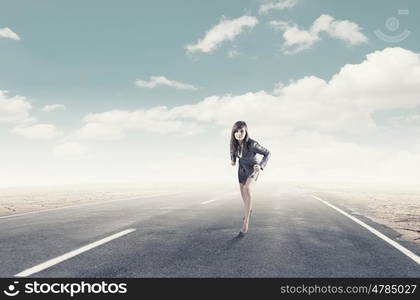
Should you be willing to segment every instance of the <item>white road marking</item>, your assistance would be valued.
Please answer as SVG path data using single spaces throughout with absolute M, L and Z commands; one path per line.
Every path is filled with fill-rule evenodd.
M 312 195 L 311 196 L 341 213 L 368 230 L 380 238 L 394 247 L 413 260 L 418 264 L 420 264 L 420 257 L 411 251 L 407 249 L 401 245 L 370 226 L 361 221 L 342 210 L 316 196 Z
M 129 198 L 103 201 L 99 201 L 90 203 L 79 204 L 60 207 L 42 210 L 33 211 L 24 213 L 20 213 L 3 216 L 0 216 L 0 219 L 4 219 L 9 218 L 21 216 L 46 212 L 65 209 L 77 207 L 89 206 L 92 205 L 108 203 L 121 201 L 125 201 L 139 199 L 154 197 L 173 195 L 180 194 L 182 193 L 180 192 L 176 193 L 172 193 L 164 194 L 153 195 L 147 196 L 148 195 Z
M 131 228 L 107 237 L 77 249 L 55 258 L 45 262 L 23 271 L 13 276 L 16 277 L 26 277 L 55 265 L 75 256 L 101 245 L 132 232 L 136 230 L 136 229 Z
M 229 196 L 235 195 L 239 193 L 237 192 L 229 192 L 231 193 L 226 193 L 215 197 L 209 200 L 203 202 L 200 204 L 207 204 L 215 201 L 220 200 Z

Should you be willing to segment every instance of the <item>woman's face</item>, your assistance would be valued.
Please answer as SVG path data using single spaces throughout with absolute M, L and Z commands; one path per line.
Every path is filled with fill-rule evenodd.
M 246 135 L 246 130 L 243 126 L 243 128 L 241 128 L 234 132 L 234 135 L 236 139 L 237 140 L 242 142 Z

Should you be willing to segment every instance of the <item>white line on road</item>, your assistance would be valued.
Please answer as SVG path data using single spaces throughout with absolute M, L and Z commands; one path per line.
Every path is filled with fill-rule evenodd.
M 352 216 L 340 209 L 316 196 L 312 195 L 310 195 L 314 198 L 318 200 L 336 210 L 370 231 L 377 236 L 394 247 L 413 260 L 418 264 L 420 264 L 420 257 L 418 256 L 414 253 L 393 240 L 389 238 L 375 229 L 366 224 L 358 219 Z
M 16 277 L 26 277 L 55 265 L 75 256 L 87 251 L 91 249 L 106 243 L 114 239 L 118 238 L 136 230 L 131 228 L 102 239 L 77 249 L 55 258 L 45 262 L 23 271 L 13 276 Z
M 229 192 L 231 193 L 226 193 L 215 197 L 209 200 L 203 202 L 200 204 L 207 204 L 215 201 L 220 200 L 229 196 L 235 195 L 239 193 L 237 192 Z
M 79 207 L 88 206 L 92 205 L 109 203 L 113 202 L 124 201 L 154 197 L 165 196 L 181 194 L 181 192 L 176 193 L 159 194 L 155 195 L 147 195 L 128 198 L 120 199 L 109 200 L 103 201 L 99 201 L 88 203 L 79 204 L 60 207 L 42 210 L 33 211 L 24 213 L 20 213 L 3 216 L 0 216 L 0 219 L 4 219 L 9 218 L 21 216 L 46 212 L 65 209 Z

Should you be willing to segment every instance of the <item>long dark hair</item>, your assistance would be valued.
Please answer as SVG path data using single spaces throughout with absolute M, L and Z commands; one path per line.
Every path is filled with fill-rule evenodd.
M 246 135 L 243 141 L 244 144 L 243 153 L 246 153 L 248 150 L 248 142 L 250 138 L 248 132 L 247 124 L 243 121 L 238 121 L 233 125 L 231 133 L 230 146 L 230 153 L 236 153 L 237 149 L 238 149 L 239 143 L 235 137 L 234 134 L 236 131 L 242 129 L 240 128 L 245 128 L 246 132 Z

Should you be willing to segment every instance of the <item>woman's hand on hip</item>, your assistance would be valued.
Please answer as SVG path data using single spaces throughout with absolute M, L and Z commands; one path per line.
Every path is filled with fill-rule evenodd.
M 260 165 L 256 164 L 253 166 L 255 171 L 257 172 L 261 170 L 261 169 Z

